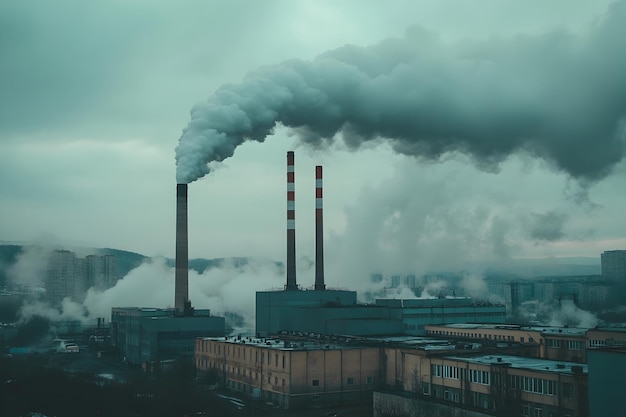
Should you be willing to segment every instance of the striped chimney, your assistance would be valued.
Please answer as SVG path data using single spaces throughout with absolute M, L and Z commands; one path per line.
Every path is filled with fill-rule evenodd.
M 287 272 L 286 290 L 297 290 L 296 276 L 295 243 L 295 183 L 294 160 L 294 151 L 288 151 L 287 154 Z
M 322 166 L 316 166 L 315 170 L 316 172 L 316 196 L 315 201 L 316 229 L 315 240 L 316 244 L 315 249 L 315 262 L 316 266 L 315 275 L 315 283 L 314 290 L 325 290 L 324 275 L 323 237 L 323 217 Z

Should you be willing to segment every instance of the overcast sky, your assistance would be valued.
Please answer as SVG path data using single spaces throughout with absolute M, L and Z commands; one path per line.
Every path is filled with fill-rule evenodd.
M 193 108 L 197 117 L 209 120 L 188 128 L 191 144 L 202 143 L 205 130 L 223 124 L 229 140 L 259 131 L 238 126 L 226 110 L 242 97 L 249 104 L 237 107 L 249 116 L 260 96 L 271 121 L 255 122 L 269 133 L 264 142 L 248 141 L 235 148 L 233 157 L 213 156 L 212 171 L 189 184 L 190 257 L 254 256 L 284 261 L 286 228 L 286 150 L 296 151 L 296 232 L 298 257 L 314 257 L 314 165 L 324 165 L 326 257 L 336 273 L 422 270 L 520 257 L 599 256 L 603 250 L 626 249 L 626 165 L 623 160 L 626 107 L 624 44 L 626 37 L 626 4 L 599 0 L 509 1 L 505 0 L 335 1 L 58 1 L 3 1 L 0 6 L 0 240 L 8 242 L 43 242 L 116 248 L 147 254 L 174 257 L 176 150 Z M 315 95 L 315 107 L 286 80 L 295 73 Z M 200 155 L 201 166 L 211 156 Z M 198 148 L 186 146 L 187 156 Z

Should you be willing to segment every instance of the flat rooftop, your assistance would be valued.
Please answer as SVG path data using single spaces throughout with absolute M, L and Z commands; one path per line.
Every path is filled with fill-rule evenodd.
M 314 335 L 300 338 L 287 337 L 283 338 L 276 337 L 272 338 L 242 337 L 229 336 L 225 337 L 202 337 L 201 340 L 209 340 L 240 345 L 246 345 L 276 350 L 329 350 L 356 349 L 372 347 L 379 347 L 382 345 L 395 345 L 426 350 L 454 350 L 456 346 L 443 339 L 437 339 L 429 337 L 409 336 L 387 337 L 363 337 L 343 336 L 339 335 L 330 337 L 322 335 L 318 337 Z
M 474 329 L 478 330 L 482 329 L 489 330 L 511 330 L 534 331 L 546 334 L 561 335 L 585 335 L 586 331 L 591 330 L 588 328 L 562 327 L 544 326 L 525 326 L 510 324 L 488 324 L 466 323 L 456 323 L 458 324 L 438 325 L 426 325 L 429 326 L 433 326 L 454 329 L 461 329 L 465 330 Z M 622 331 L 626 331 L 623 327 Z
M 502 355 L 495 355 L 472 356 L 446 356 L 446 358 L 463 362 L 486 365 L 499 364 L 509 364 L 510 368 L 565 374 L 574 374 L 577 372 L 572 369 L 582 370 L 582 373 L 588 374 L 588 366 L 584 364 L 569 362 L 548 360 L 544 359 L 532 358 L 518 356 Z

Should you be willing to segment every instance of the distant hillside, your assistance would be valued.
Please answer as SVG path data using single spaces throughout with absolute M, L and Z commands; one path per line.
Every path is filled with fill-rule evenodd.
M 81 256 L 86 252 L 90 252 L 99 255 L 115 255 L 118 274 L 120 278 L 126 276 L 130 271 L 151 258 L 139 253 L 109 248 L 80 248 Z M 199 273 L 201 273 L 210 268 L 220 267 L 227 263 L 238 268 L 251 262 L 252 258 L 242 257 L 234 257 L 232 258 L 218 258 L 210 259 L 198 258 L 189 260 L 189 268 Z M 17 260 L 20 253 L 24 247 L 23 245 L 0 245 L 0 285 L 4 285 L 7 279 L 6 272 Z M 176 260 L 167 258 L 165 263 L 173 269 Z M 281 262 L 274 262 L 279 267 L 283 266 Z

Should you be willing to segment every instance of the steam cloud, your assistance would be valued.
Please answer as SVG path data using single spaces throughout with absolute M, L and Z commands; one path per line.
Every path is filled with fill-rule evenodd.
M 422 29 L 410 29 L 403 38 L 386 40 L 369 47 L 346 46 L 323 54 L 311 61 L 294 60 L 252 71 L 240 84 L 222 86 L 209 99 L 191 109 L 191 121 L 184 130 L 176 151 L 178 184 L 191 182 L 209 173 L 211 163 L 225 160 L 246 140 L 264 141 L 278 123 L 293 129 L 305 143 L 320 147 L 341 133 L 345 143 L 357 150 L 364 142 L 386 138 L 396 152 L 436 160 L 448 152 L 459 151 L 470 155 L 481 169 L 492 170 L 512 153 L 523 151 L 549 162 L 583 183 L 602 178 L 624 157 L 624 118 L 626 111 L 626 56 L 623 52 L 623 41 L 626 37 L 626 1 L 610 5 L 604 19 L 584 36 L 558 31 L 538 36 L 521 36 L 446 44 Z

